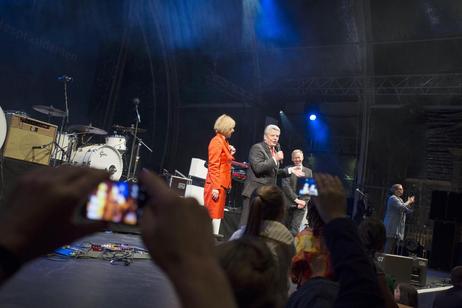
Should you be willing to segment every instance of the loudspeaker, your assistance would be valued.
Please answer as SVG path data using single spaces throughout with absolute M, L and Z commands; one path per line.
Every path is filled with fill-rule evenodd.
M 450 194 L 446 191 L 432 191 L 431 207 L 430 208 L 429 218 L 432 219 L 437 220 L 437 219 L 441 220 L 445 220 L 447 215 L 448 194 Z
M 447 211 L 446 210 L 447 215 L 446 219 L 451 221 L 454 220 L 458 222 L 462 222 L 462 193 L 450 192 L 448 196 Z
M 433 227 L 432 246 L 430 258 L 430 265 L 432 268 L 444 270 L 450 270 L 453 266 L 453 260 L 455 247 L 456 233 L 456 225 L 454 222 L 442 221 L 435 221 Z
M 413 284 L 413 285 L 424 286 L 426 285 L 427 277 L 427 272 L 428 260 L 423 258 L 402 256 L 398 255 L 386 254 L 377 254 L 376 259 L 378 263 L 385 273 L 390 276 L 398 283 L 403 282 Z
M 462 222 L 462 195 L 461 193 L 442 191 L 433 191 L 432 196 L 430 212 L 430 219 L 438 220 L 455 221 Z
M 9 116 L 8 131 L 3 151 L 3 156 L 6 157 L 35 163 L 45 165 L 49 165 L 54 140 L 55 140 L 57 132 L 57 126 L 20 115 L 13 114 Z

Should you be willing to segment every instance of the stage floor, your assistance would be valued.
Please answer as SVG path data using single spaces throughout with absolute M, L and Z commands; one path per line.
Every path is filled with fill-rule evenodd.
M 176 294 L 169 280 L 151 260 L 135 260 L 128 266 L 119 263 L 112 265 L 109 260 L 94 259 L 55 258 L 42 257 L 26 266 L 0 289 L 0 299 L 1 307 L 47 307 L 51 308 L 98 307 L 180 307 Z M 101 233 L 79 240 L 76 244 L 90 243 L 99 244 L 115 243 L 124 244 L 136 247 L 144 247 L 140 235 L 107 232 Z M 429 269 L 427 273 L 428 284 L 434 285 L 449 277 L 448 273 L 435 271 Z M 422 296 L 420 307 L 430 307 L 436 293 L 430 292 Z
M 113 266 L 109 261 L 97 259 L 53 259 L 42 257 L 26 266 L 0 289 L 0 306 L 4 308 L 21 307 L 75 308 L 82 307 L 180 307 L 176 294 L 169 280 L 151 260 L 136 260 L 128 266 L 119 263 Z M 77 243 L 84 243 L 88 242 L 100 244 L 111 243 L 120 243 L 138 247 L 143 247 L 140 236 L 131 234 L 109 233 L 96 234 L 78 241 Z

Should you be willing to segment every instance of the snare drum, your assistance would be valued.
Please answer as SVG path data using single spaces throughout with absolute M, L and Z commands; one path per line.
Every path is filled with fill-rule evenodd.
M 61 161 L 63 160 L 67 162 L 68 158 L 72 157 L 72 153 L 76 150 L 77 146 L 77 135 L 75 134 L 63 132 L 62 134 L 58 132 L 56 139 L 56 143 L 61 147 L 59 148 L 54 145 L 53 148 L 52 154 L 51 158 L 57 160 Z
M 122 174 L 123 170 L 123 161 L 121 155 L 117 150 L 110 146 L 103 144 L 97 144 L 78 148 L 76 152 L 73 155 L 71 163 L 75 165 L 81 165 L 86 166 L 97 169 L 106 170 L 111 174 L 110 178 L 113 180 L 119 180 Z
M 105 138 L 105 144 L 116 149 L 117 150 L 121 153 L 125 153 L 127 149 L 126 145 L 127 141 L 125 136 L 119 135 L 112 135 Z

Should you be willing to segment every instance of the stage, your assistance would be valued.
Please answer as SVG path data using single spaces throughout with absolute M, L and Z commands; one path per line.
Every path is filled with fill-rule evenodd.
M 81 307 L 180 307 L 176 294 L 170 282 L 157 266 L 147 259 L 135 260 L 128 265 L 118 261 L 113 264 L 109 260 L 82 258 L 83 259 L 68 258 L 42 257 L 26 266 L 1 288 L 0 301 L 3 307 L 35 307 L 40 306 L 52 308 L 57 307 L 64 307 L 68 308 Z M 111 243 L 124 244 L 142 249 L 143 245 L 140 236 L 136 234 L 129 234 L 106 232 L 97 234 L 80 240 L 75 243 L 76 247 L 90 243 L 102 245 Z M 433 288 L 419 289 L 419 307 L 431 307 L 435 294 L 441 290 L 438 286 L 441 281 L 448 278 L 448 273 L 428 270 L 427 285 Z

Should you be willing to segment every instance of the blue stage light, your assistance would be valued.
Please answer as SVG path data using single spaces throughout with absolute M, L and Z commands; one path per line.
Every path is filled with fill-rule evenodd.
M 309 117 L 310 122 L 311 121 L 315 121 L 317 118 L 316 114 L 310 114 Z

